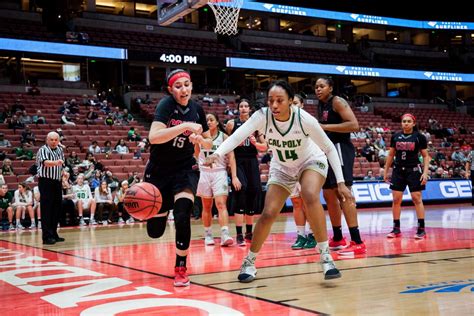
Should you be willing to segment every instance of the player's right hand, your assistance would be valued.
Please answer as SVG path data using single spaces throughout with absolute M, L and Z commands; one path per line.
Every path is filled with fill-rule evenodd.
M 204 162 L 203 165 L 212 168 L 213 163 L 220 157 L 218 155 L 214 153 L 206 157 Z
M 191 131 L 191 132 L 199 135 L 203 132 L 202 125 L 197 123 L 188 122 L 183 124 L 186 124 L 186 130 Z

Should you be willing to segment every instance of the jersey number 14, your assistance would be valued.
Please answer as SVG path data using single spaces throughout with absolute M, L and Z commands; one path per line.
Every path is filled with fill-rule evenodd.
M 289 160 L 294 160 L 298 159 L 298 155 L 297 155 L 295 150 L 286 150 L 282 151 L 277 149 L 276 151 L 278 155 L 278 157 L 281 162 L 285 162 Z

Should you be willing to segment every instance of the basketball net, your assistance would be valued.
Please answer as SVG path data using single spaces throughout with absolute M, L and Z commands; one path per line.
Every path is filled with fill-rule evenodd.
M 240 9 L 242 6 L 244 0 L 209 0 L 208 4 L 213 11 L 216 19 L 215 33 L 229 36 L 232 35 L 236 35 L 238 32 L 238 21 Z

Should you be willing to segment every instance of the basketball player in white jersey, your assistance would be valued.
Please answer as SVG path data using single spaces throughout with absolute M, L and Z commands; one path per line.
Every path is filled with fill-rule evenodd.
M 91 190 L 88 184 L 84 184 L 84 176 L 82 173 L 77 176 L 76 183 L 72 188 L 74 195 L 73 201 L 78 211 L 79 219 L 79 226 L 85 226 L 86 224 L 84 220 L 83 215 L 84 210 L 90 210 L 90 224 L 97 224 L 94 218 L 96 206 L 95 200 L 92 196 Z
M 202 203 L 202 220 L 205 232 L 205 245 L 214 245 L 214 239 L 212 233 L 212 213 L 213 199 L 215 201 L 218 212 L 218 218 L 221 229 L 221 246 L 230 246 L 235 242 L 230 235 L 228 226 L 229 218 L 227 207 L 227 198 L 229 190 L 228 185 L 227 165 L 229 160 L 231 171 L 237 180 L 236 173 L 236 166 L 234 154 L 231 152 L 226 156 L 219 157 L 215 162 L 213 168 L 203 165 L 205 158 L 213 153 L 222 143 L 228 137 L 224 132 L 224 128 L 218 119 L 218 115 L 214 113 L 206 114 L 206 120 L 213 143 L 212 148 L 207 150 L 198 145 L 195 146 L 195 153 L 199 153 L 198 157 L 200 172 L 200 176 L 197 189 L 197 195 L 201 197 Z M 235 186 L 241 183 L 234 183 Z
M 315 118 L 305 111 L 291 105 L 294 93 L 290 85 L 285 81 L 280 80 L 270 84 L 267 94 L 268 107 L 255 112 L 248 121 L 225 141 L 221 145 L 216 151 L 206 159 L 206 164 L 210 165 L 237 146 L 250 134 L 257 130 L 264 135 L 269 146 L 273 153 L 273 158 L 270 165 L 268 186 L 263 212 L 256 225 L 249 253 L 243 261 L 238 278 L 239 282 L 250 282 L 255 279 L 257 271 L 255 265 L 256 257 L 269 234 L 272 226 L 284 204 L 297 182 L 301 184 L 301 197 L 305 205 L 306 216 L 313 230 L 320 255 L 325 280 L 339 278 L 341 274 L 335 265 L 329 250 L 325 215 L 320 199 L 321 188 L 324 183 L 328 168 L 328 159 L 335 172 L 338 185 L 338 191 L 342 199 L 346 199 L 354 203 L 354 199 L 350 191 L 345 185 L 340 163 L 336 149 L 324 132 Z

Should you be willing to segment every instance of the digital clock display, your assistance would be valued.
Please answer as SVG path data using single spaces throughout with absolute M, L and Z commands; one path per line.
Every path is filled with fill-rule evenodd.
M 197 56 L 184 55 L 176 54 L 167 54 L 163 53 L 160 57 L 159 60 L 166 63 L 174 63 L 193 64 L 197 64 Z

